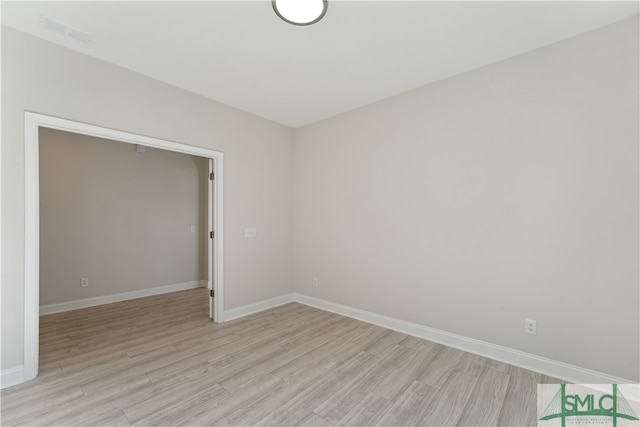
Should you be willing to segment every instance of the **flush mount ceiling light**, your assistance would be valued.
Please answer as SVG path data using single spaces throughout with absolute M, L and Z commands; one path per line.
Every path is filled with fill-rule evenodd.
M 301 26 L 311 25 L 321 20 L 326 13 L 328 6 L 328 0 L 272 0 L 272 5 L 275 12 L 281 19 L 290 24 Z

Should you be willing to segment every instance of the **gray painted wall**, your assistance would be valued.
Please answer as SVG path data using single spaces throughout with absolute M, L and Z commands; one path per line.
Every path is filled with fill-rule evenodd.
M 207 212 L 208 162 L 205 158 L 150 148 L 143 153 L 137 153 L 135 145 L 49 129 L 40 129 L 40 304 L 44 305 L 147 289 L 160 286 L 207 280 Z M 81 277 L 89 277 L 89 288 L 80 288 Z
M 460 75 L 297 130 L 295 136 L 295 280 L 296 292 L 512 348 L 632 380 L 639 380 L 639 176 L 638 17 Z M 537 336 L 524 335 L 524 318 L 537 319 Z M 319 277 L 319 287 L 312 287 L 312 277 Z
M 24 111 L 30 111 L 225 152 L 225 308 L 230 309 L 292 292 L 293 287 L 292 218 L 293 130 L 283 126 L 107 63 L 69 50 L 2 26 L 2 288 L 2 371 L 23 364 L 24 227 Z M 258 239 L 245 239 L 244 227 L 257 227 Z

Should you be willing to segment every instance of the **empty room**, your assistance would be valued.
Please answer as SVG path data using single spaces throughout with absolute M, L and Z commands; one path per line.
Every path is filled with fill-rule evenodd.
M 259 0 L 227 1 L 1 2 L 1 47 L 0 252 L 1 330 L 0 421 L 2 425 L 465 426 L 640 426 L 640 4 L 636 1 L 413 1 Z

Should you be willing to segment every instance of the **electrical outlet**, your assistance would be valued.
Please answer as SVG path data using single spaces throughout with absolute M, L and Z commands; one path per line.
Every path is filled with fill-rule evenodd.
M 319 285 L 319 281 L 317 277 L 314 277 L 312 281 L 314 287 L 318 287 Z
M 536 320 L 526 319 L 525 320 L 525 333 L 533 335 L 536 335 L 537 329 L 536 324 Z
M 83 288 L 87 288 L 89 285 L 89 278 L 81 278 L 81 287 Z

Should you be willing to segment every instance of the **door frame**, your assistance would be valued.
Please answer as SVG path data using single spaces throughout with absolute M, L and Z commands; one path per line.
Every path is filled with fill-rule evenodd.
M 207 288 L 209 291 L 209 317 L 216 322 L 219 317 L 220 311 L 217 306 L 217 300 L 213 297 L 217 291 L 216 283 L 214 273 L 218 268 L 216 264 L 217 258 L 210 254 L 215 254 L 214 237 L 211 233 L 207 238 L 208 265 L 207 266 Z M 217 194 L 214 179 L 217 163 L 215 159 L 210 158 L 207 160 L 208 166 L 207 189 L 207 209 L 208 213 L 207 220 L 208 220 L 207 231 L 211 232 L 215 230 L 216 218 L 216 212 L 214 209 L 218 202 L 216 196 Z
M 215 231 L 213 242 L 213 254 L 208 253 L 208 263 L 214 266 L 213 277 L 208 277 L 215 292 L 215 316 L 213 321 L 219 323 L 224 322 L 223 203 L 224 154 L 222 152 L 161 139 L 69 120 L 32 112 L 24 112 L 25 134 L 25 211 L 24 330 L 24 381 L 32 380 L 38 375 L 39 353 L 39 213 L 39 129 L 42 127 L 134 144 L 213 159 L 216 169 L 216 174 L 213 182 L 216 198 L 211 217 L 213 229 L 208 231 Z

